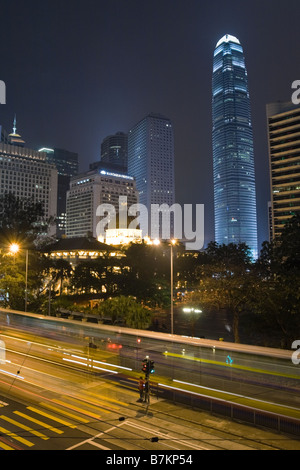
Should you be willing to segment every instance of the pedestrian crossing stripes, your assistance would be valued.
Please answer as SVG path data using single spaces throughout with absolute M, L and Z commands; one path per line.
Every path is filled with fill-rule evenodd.
M 19 411 L 14 411 L 15 414 L 35 423 L 53 432 L 58 434 L 62 434 L 63 432 L 62 430 L 55 427 L 39 420 L 29 415 Z
M 55 412 L 63 415 L 80 422 L 83 423 L 87 423 L 90 421 L 87 419 L 83 418 L 80 416 L 69 412 L 61 408 L 59 408 L 48 403 L 43 403 L 42 405 L 47 408 Z
M 77 406 L 72 403 L 68 403 L 64 401 L 60 400 L 54 400 L 56 399 L 52 400 L 54 402 L 70 409 L 74 411 L 76 411 L 80 413 L 90 417 L 93 419 L 99 419 L 102 417 L 97 413 L 98 414 L 88 411 L 90 410 L 84 409 L 82 408 L 82 402 L 81 404 L 79 400 L 72 400 L 76 403 L 80 404 L 81 406 Z
M 40 438 L 46 440 L 50 438 L 48 437 L 42 433 L 33 429 L 28 426 L 9 417 L 2 415 L 0 417 L 1 420 L 4 420 L 14 425 L 19 428 L 27 431 Z
M 114 398 L 100 395 L 95 393 L 89 392 L 86 400 L 78 397 L 66 396 L 43 401 L 29 406 L 16 405 L 12 409 L 12 404 L 6 403 L 0 401 L 0 450 L 17 450 L 37 448 L 46 448 L 48 444 L 45 442 L 49 441 L 51 447 L 51 439 L 58 437 L 63 437 L 67 440 L 73 431 L 73 435 L 77 439 L 80 434 L 78 426 L 87 424 L 93 421 L 102 419 L 101 416 L 107 416 L 108 413 L 117 412 L 121 406 L 126 404 Z
M 72 424 L 71 423 L 61 419 L 42 411 L 37 409 L 33 407 L 27 407 L 27 409 L 32 411 L 36 413 L 46 417 L 52 419 L 65 426 L 71 427 L 72 428 L 76 428 L 76 426 Z
M 0 432 L 4 434 L 9 437 L 11 437 L 16 440 L 25 445 L 26 446 L 30 447 L 34 445 L 32 442 L 14 433 L 7 429 L 0 426 Z
M 67 416 L 75 421 L 82 423 L 88 423 L 89 421 L 71 413 L 66 412 L 62 413 L 62 410 L 46 403 L 40 403 L 41 407 L 32 406 L 28 406 L 23 409 L 16 409 L 11 411 L 10 415 L 0 414 L 0 450 L 16 450 L 24 448 L 33 448 L 39 442 L 45 442 L 56 435 L 61 436 L 64 432 L 64 428 L 76 429 L 77 425 L 63 417 Z M 44 406 L 48 404 L 48 411 Z M 21 444 L 21 447 L 15 444 Z
M 0 449 L 7 450 L 15 450 L 14 448 L 8 445 L 3 442 L 0 441 Z

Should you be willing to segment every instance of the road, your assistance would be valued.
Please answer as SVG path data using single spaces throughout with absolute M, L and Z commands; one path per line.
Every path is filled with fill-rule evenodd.
M 300 450 L 299 441 L 270 432 L 231 422 L 151 397 L 151 403 L 148 407 L 136 402 L 137 394 L 135 390 L 121 389 L 117 386 L 105 381 L 96 380 L 87 384 L 80 394 L 56 393 L 39 389 L 34 392 L 35 398 L 27 396 L 28 404 L 21 404 L 10 399 L 2 399 L 2 406 L 0 410 L 0 448 L 8 450 L 98 450 L 119 452 L 123 450 L 137 452 L 145 449 L 155 454 L 159 451 L 166 451 L 173 455 L 185 451 L 185 455 L 202 450 L 274 450 L 279 449 Z
M 124 328 L 113 326 L 88 324 L 87 322 L 59 319 L 20 312 L 0 311 L 1 332 L 3 337 L 11 332 L 15 335 L 20 331 L 29 333 L 28 344 L 25 340 L 22 348 L 18 345 L 19 351 L 25 355 L 15 359 L 18 364 L 23 364 L 24 358 L 28 359 L 37 353 L 39 358 L 43 356 L 46 366 L 48 353 L 47 349 L 43 352 L 40 348 L 35 351 L 36 346 L 31 339 L 35 332 L 39 336 L 53 340 L 58 344 L 65 341 L 80 353 L 80 357 L 69 355 L 58 347 L 51 352 L 52 360 L 68 362 L 84 369 L 92 367 L 96 370 L 106 369 L 107 365 L 102 363 L 101 356 L 105 354 L 105 361 L 110 362 L 113 367 L 109 366 L 117 374 L 123 367 L 138 371 L 142 360 L 147 355 L 155 361 L 156 375 L 170 384 L 174 381 L 191 384 L 197 393 L 211 390 L 227 392 L 226 401 L 234 394 L 235 399 L 244 401 L 245 396 L 255 401 L 255 407 L 266 402 L 281 405 L 295 410 L 295 416 L 298 420 L 300 405 L 299 393 L 300 387 L 300 368 L 292 362 L 292 352 L 288 351 L 254 347 L 204 339 L 188 338 L 156 332 Z M 94 359 L 92 364 L 93 352 L 87 358 L 86 346 L 92 337 L 100 354 L 99 362 Z M 283 413 L 276 408 L 275 413 Z
M 202 450 L 300 449 L 300 444 L 298 440 L 237 423 L 159 399 L 153 393 L 149 406 L 137 402 L 138 392 L 135 382 L 117 382 L 113 372 L 108 370 L 108 354 L 102 357 L 107 364 L 106 370 L 99 370 L 97 374 L 76 370 L 64 361 L 55 363 L 59 354 L 50 341 L 42 337 L 39 343 L 36 337 L 34 343 L 27 340 L 6 337 L 7 348 L 6 363 L 1 365 L 0 378 L 0 448 L 8 450 L 101 450 L 109 452 L 132 451 L 132 455 L 142 450 L 148 451 L 156 455 L 160 451 L 176 455 L 183 452 L 187 455 Z M 30 354 L 34 350 L 44 357 L 42 361 Z M 14 350 L 24 348 L 22 356 Z

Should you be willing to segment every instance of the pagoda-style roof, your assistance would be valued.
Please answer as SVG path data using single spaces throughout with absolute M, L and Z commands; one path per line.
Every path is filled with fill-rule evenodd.
M 103 243 L 92 237 L 75 237 L 73 238 L 62 238 L 51 244 L 47 246 L 42 250 L 44 253 L 63 252 L 75 252 L 79 251 L 92 252 L 115 252 L 116 249 L 108 245 Z

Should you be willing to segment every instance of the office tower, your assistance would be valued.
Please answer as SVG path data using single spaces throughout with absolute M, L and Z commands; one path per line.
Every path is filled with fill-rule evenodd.
M 12 145 L 1 142 L 0 145 L 0 195 L 12 193 L 17 197 L 23 199 L 32 198 L 35 203 L 42 202 L 44 211 L 45 218 L 56 217 L 57 193 L 57 171 L 54 165 L 47 163 L 46 154 L 41 152 L 17 145 Z M 55 229 L 50 225 L 48 234 L 53 236 Z
M 285 224 L 293 215 L 300 211 L 300 107 L 295 105 L 290 102 L 278 102 L 267 105 L 267 118 L 270 174 L 271 198 L 272 224 L 272 235 L 273 239 L 280 235 Z
M 98 168 L 78 175 L 71 178 L 70 188 L 67 194 L 67 213 L 66 234 L 68 238 L 78 237 L 82 237 L 90 235 L 98 239 L 97 226 L 101 220 L 101 217 L 97 215 L 97 208 L 102 204 L 111 204 L 114 208 L 117 216 L 119 212 L 119 196 L 127 197 L 127 207 L 137 203 L 138 199 L 134 178 L 125 174 L 117 173 Z
M 109 163 L 117 165 L 122 168 L 122 171 L 126 173 L 127 169 L 128 157 L 128 135 L 122 132 L 117 132 L 116 134 L 108 136 L 102 141 L 101 146 L 101 162 Z
M 155 204 L 172 206 L 175 202 L 174 160 L 174 140 L 173 127 L 170 119 L 159 114 L 151 113 L 138 122 L 129 132 L 128 137 L 128 174 L 134 177 L 136 181 L 136 185 L 139 195 L 139 203 L 147 207 L 149 217 L 151 213 L 151 205 Z M 141 214 L 141 227 L 143 230 L 143 237 L 147 235 L 151 236 L 150 230 L 151 224 L 151 217 L 145 220 Z M 172 221 L 171 219 L 171 233 L 172 231 Z
M 240 243 L 245 242 L 251 250 L 254 257 L 257 257 L 257 221 L 253 137 L 247 74 L 242 46 L 237 38 L 227 34 L 218 41 L 214 52 L 212 86 L 212 112 L 213 128 L 212 132 L 215 227 L 215 241 L 219 244 Z
M 78 154 L 64 149 L 54 148 L 41 148 L 40 151 L 46 153 L 47 161 L 52 164 L 57 168 L 58 174 L 57 204 L 57 228 L 56 233 L 57 237 L 65 236 L 66 224 L 66 195 L 70 185 L 70 179 L 78 173 Z

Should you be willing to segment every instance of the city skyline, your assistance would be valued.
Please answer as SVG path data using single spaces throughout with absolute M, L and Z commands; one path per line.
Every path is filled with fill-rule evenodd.
M 217 2 L 214 6 L 194 1 L 188 2 L 176 1 L 152 2 L 150 6 L 133 0 L 125 4 L 113 0 L 107 4 L 100 2 L 79 2 L 75 9 L 68 8 L 68 4 L 61 5 L 57 2 L 3 2 L 2 15 L 10 19 L 4 24 L 0 34 L 3 52 L 3 65 L 1 78 L 6 84 L 6 105 L 1 106 L 1 125 L 10 132 L 15 112 L 18 120 L 18 130 L 31 149 L 45 146 L 63 148 L 78 153 L 81 171 L 86 171 L 90 163 L 99 160 L 100 142 L 107 136 L 119 131 L 126 132 L 148 112 L 158 112 L 169 117 L 174 122 L 176 203 L 205 204 L 205 223 L 206 243 L 213 239 L 213 184 L 211 126 L 211 78 L 212 54 L 217 40 L 228 32 L 239 38 L 244 47 L 249 75 L 249 84 L 252 103 L 257 187 L 259 244 L 267 238 L 267 203 L 270 198 L 266 118 L 266 104 L 277 100 L 288 101 L 291 96 L 291 83 L 299 77 L 292 46 L 297 43 L 297 20 L 298 2 L 290 0 L 282 6 L 280 1 L 270 1 L 236 2 Z

